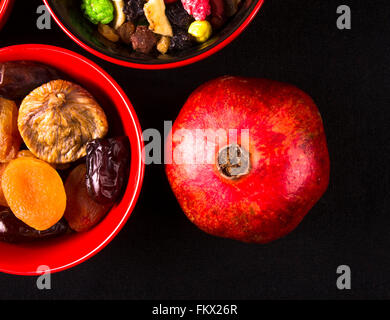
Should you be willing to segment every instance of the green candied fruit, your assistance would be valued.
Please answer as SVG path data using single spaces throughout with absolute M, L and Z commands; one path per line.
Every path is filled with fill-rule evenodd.
M 92 23 L 96 24 L 100 23 L 103 24 L 107 24 L 111 22 L 114 18 L 114 8 L 113 4 L 111 0 L 82 0 L 81 7 L 85 15 Z

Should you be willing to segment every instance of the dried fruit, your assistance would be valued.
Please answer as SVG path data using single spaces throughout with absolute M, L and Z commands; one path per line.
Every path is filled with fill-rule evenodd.
M 8 99 L 15 100 L 23 99 L 26 95 L 39 86 L 52 80 L 58 79 L 62 78 L 58 71 L 50 67 L 39 63 L 28 61 L 13 61 L 9 62 L 0 63 L 0 96 Z
M 8 207 L 8 205 L 6 199 L 5 199 L 3 191 L 1 185 L 2 181 L 2 177 L 4 172 L 7 165 L 6 163 L 0 163 L 0 206 L 7 207 Z
M 225 0 L 210 0 L 211 11 L 211 15 L 210 22 L 214 29 L 218 29 L 222 27 L 225 23 L 227 19 L 225 7 Z
M 170 38 L 165 36 L 162 36 L 158 42 L 157 45 L 157 49 L 160 53 L 164 54 L 168 51 L 170 43 Z
M 194 21 L 190 26 L 188 30 L 188 33 L 192 35 L 196 40 L 196 41 L 200 43 L 204 42 L 208 40 L 212 33 L 212 28 L 210 23 L 206 20 L 202 21 Z
M 144 16 L 144 13 L 143 8 L 146 1 L 144 0 L 128 0 L 123 10 L 126 15 L 127 19 L 132 22 L 136 22 L 136 20 Z
M 112 23 L 114 29 L 117 29 L 126 22 L 126 17 L 123 11 L 124 9 L 125 4 L 124 0 L 112 0 L 113 2 L 114 7 L 115 11 L 115 15 L 114 19 Z
M 170 5 L 167 5 L 166 10 L 166 14 L 171 24 L 180 28 L 187 30 L 189 26 L 194 19 L 191 15 L 189 15 L 185 9 L 184 9 L 182 4 L 181 1 L 179 1 L 175 3 Z
M 87 167 L 86 184 L 89 195 L 96 201 L 100 203 L 113 203 L 118 199 L 122 192 L 128 177 L 128 171 L 130 160 L 130 145 L 127 137 L 116 137 L 118 138 L 106 139 L 99 139 L 91 141 L 87 145 L 87 160 L 86 158 Z
M 193 45 L 195 41 L 194 37 L 187 32 L 179 29 L 175 30 L 174 35 L 171 39 L 169 49 L 171 51 L 179 51 L 187 49 L 193 46 Z
M 119 41 L 120 38 L 118 34 L 115 29 L 112 28 L 108 25 L 103 24 L 99 24 L 98 27 L 98 31 L 103 37 L 112 42 L 116 42 Z
M 205 20 L 208 15 L 210 15 L 211 11 L 210 4 L 209 0 L 181 0 L 182 3 L 185 10 L 197 20 Z
M 39 231 L 32 228 L 20 220 L 16 218 L 9 208 L 4 208 L 0 210 L 0 241 L 15 243 L 29 242 L 48 239 L 60 236 L 66 234 L 69 230 L 67 222 L 63 219 L 47 230 Z
M 108 129 L 107 119 L 102 109 L 89 92 L 78 85 L 62 80 L 54 80 L 32 91 L 23 101 L 19 110 L 18 125 L 19 130 L 24 141 L 29 150 L 39 158 L 50 163 L 66 163 L 73 162 L 86 155 L 86 145 L 88 141 L 98 138 L 104 137 Z
M 67 201 L 66 210 L 64 216 L 72 230 L 79 232 L 87 231 L 99 222 L 107 213 L 111 209 L 112 204 L 103 205 L 96 202 L 89 196 L 86 185 L 86 164 L 82 164 L 73 169 L 73 170 L 68 177 L 65 183 L 65 188 L 67 196 Z
M 173 36 L 173 33 L 171 25 L 165 13 L 165 4 L 163 0 L 149 0 L 144 6 L 144 13 L 149 23 L 149 29 L 158 34 L 165 36 Z
M 237 13 L 239 5 L 240 5 L 241 1 L 242 0 L 224 0 L 224 6 L 225 12 L 227 17 L 230 17 Z
M 81 9 L 83 10 L 84 14 L 88 19 L 90 21 L 95 24 L 101 23 L 106 24 L 110 23 L 114 17 L 114 7 L 112 1 L 108 0 L 82 0 Z
M 128 45 L 131 44 L 131 36 L 135 31 L 135 25 L 131 22 L 130 21 L 125 23 L 122 26 L 117 29 L 117 31 L 123 43 L 128 44 Z
M 131 40 L 132 46 L 135 51 L 147 54 L 151 52 L 155 47 L 157 43 L 157 39 L 154 33 L 148 29 L 148 27 L 138 25 L 135 32 L 131 36 Z
M 0 163 L 7 162 L 15 158 L 17 154 L 21 144 L 21 139 L 20 135 L 18 131 L 17 121 L 18 115 L 18 110 L 16 105 L 13 101 L 6 99 L 0 97 Z
M 22 150 L 18 152 L 17 157 L 18 158 L 24 157 L 37 158 L 30 150 Z M 54 169 L 59 170 L 66 170 L 70 167 L 70 163 L 60 164 L 52 164 L 54 163 L 50 164 Z
M 48 229 L 57 223 L 62 217 L 64 213 L 66 205 L 66 196 L 63 182 L 55 169 L 45 162 L 38 159 L 27 157 L 22 157 L 11 161 L 7 166 L 2 177 L 2 187 L 5 198 L 10 208 L 17 218 L 36 230 L 44 230 Z

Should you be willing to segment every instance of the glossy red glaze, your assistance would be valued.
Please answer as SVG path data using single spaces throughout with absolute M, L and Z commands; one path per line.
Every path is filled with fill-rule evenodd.
M 96 50 L 89 46 L 79 39 L 76 35 L 69 31 L 62 21 L 60 17 L 55 14 L 52 8 L 47 0 L 42 0 L 48 8 L 52 16 L 56 22 L 65 33 L 79 45 L 96 56 L 109 62 L 128 67 L 150 70 L 165 69 L 176 68 L 191 64 L 204 59 L 217 52 L 227 45 L 240 35 L 256 15 L 263 4 L 265 0 L 258 0 L 252 11 L 244 21 L 236 29 L 231 35 L 217 45 L 211 47 L 207 51 L 201 52 L 197 55 L 186 59 L 175 62 L 156 64 L 147 64 L 135 63 L 111 57 Z
M 0 0 L 0 29 L 3 27 L 8 18 L 12 8 L 14 1 L 15 0 Z
M 168 139 L 167 151 L 172 141 L 173 163 L 166 165 L 166 172 L 171 186 L 183 210 L 191 221 L 201 229 L 213 235 L 234 239 L 246 242 L 265 243 L 275 240 L 291 232 L 320 198 L 327 188 L 329 179 L 329 158 L 325 135 L 320 114 L 312 99 L 302 91 L 291 85 L 268 80 L 233 77 L 223 77 L 204 84 L 191 95 L 182 109 L 172 128 L 172 138 Z M 222 175 L 215 160 L 220 149 L 233 142 L 227 139 L 229 129 L 237 129 L 238 137 L 237 141 L 250 155 L 250 170 L 248 174 L 233 180 Z M 205 145 L 211 141 L 204 136 L 197 140 L 192 139 L 198 129 L 225 130 L 226 134 L 218 135 L 219 144 L 211 148 L 211 163 L 196 164 L 194 156 L 201 162 L 200 155 L 204 154 Z M 242 129 L 249 129 L 249 144 L 241 139 Z M 177 131 L 183 128 L 190 131 Z
M 142 132 L 135 112 L 126 95 L 120 87 L 107 73 L 94 63 L 78 54 L 58 47 L 30 44 L 32 45 L 21 45 L 8 47 L 0 49 L 0 62 L 16 60 L 32 60 L 52 66 L 62 72 L 94 94 L 99 101 L 104 100 L 107 112 L 109 107 L 115 108 L 124 128 L 124 132 L 130 139 L 132 155 L 129 182 L 122 200 L 116 205 L 100 223 L 88 232 L 64 236 L 53 240 L 36 243 L 15 245 L 0 242 L 0 271 L 8 273 L 24 275 L 36 275 L 38 266 L 45 265 L 49 267 L 52 273 L 70 268 L 92 257 L 110 242 L 125 224 L 133 209 L 140 193 L 144 171 L 144 163 L 142 159 L 142 151 L 143 147 Z

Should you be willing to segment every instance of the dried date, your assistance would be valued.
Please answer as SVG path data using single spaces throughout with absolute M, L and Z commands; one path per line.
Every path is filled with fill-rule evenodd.
M 30 227 L 17 218 L 14 215 L 9 208 L 2 208 L 0 211 L 0 241 L 12 243 L 31 242 L 33 241 L 47 239 L 57 237 L 65 234 L 70 231 L 68 225 L 64 219 L 62 219 L 56 224 L 47 230 L 41 231 L 36 230 Z
M 86 160 L 87 164 L 86 183 L 89 195 L 97 202 L 102 204 L 113 203 L 119 198 L 125 186 L 127 181 L 130 159 L 130 145 L 127 137 L 116 137 L 118 138 L 104 139 L 97 139 L 90 141 L 87 145 L 87 156 Z
M 58 71 L 48 66 L 39 63 L 28 61 L 13 61 L 9 62 L 0 63 L 0 96 L 13 100 L 20 100 L 22 99 L 33 90 L 43 84 L 52 80 L 64 78 Z

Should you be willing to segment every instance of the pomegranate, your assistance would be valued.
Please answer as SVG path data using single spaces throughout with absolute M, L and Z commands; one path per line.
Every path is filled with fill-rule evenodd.
M 226 76 L 211 81 L 198 88 L 188 99 L 175 122 L 166 143 L 166 173 L 173 191 L 181 207 L 189 219 L 202 230 L 213 235 L 253 243 L 267 243 L 282 237 L 292 231 L 320 198 L 327 188 L 329 180 L 329 157 L 322 120 L 318 110 L 312 99 L 302 91 L 291 85 L 269 80 Z

